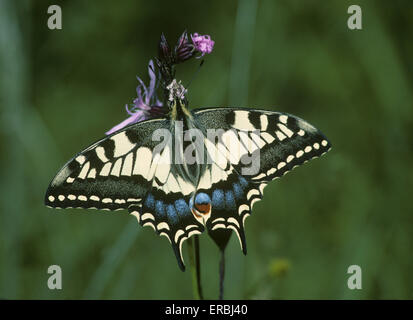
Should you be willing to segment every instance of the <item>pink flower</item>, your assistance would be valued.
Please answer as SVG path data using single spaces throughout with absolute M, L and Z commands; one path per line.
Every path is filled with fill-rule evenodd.
M 148 70 L 150 81 L 148 88 L 138 76 L 137 78 L 140 84 L 137 87 L 137 98 L 134 99 L 131 106 L 126 105 L 126 111 L 129 115 L 129 117 L 106 132 L 107 136 L 122 129 L 129 125 L 157 117 L 166 116 L 169 107 L 165 105 L 157 98 L 156 91 L 160 82 L 164 88 L 164 94 L 169 94 L 169 100 L 167 95 L 164 101 L 171 101 L 174 97 L 178 97 L 182 98 L 185 93 L 185 88 L 176 81 L 173 66 L 194 57 L 197 51 L 201 54 L 196 58 L 201 58 L 207 53 L 211 53 L 214 47 L 214 42 L 209 35 L 201 35 L 197 33 L 191 34 L 191 40 L 189 40 L 186 30 L 179 39 L 175 48 L 171 50 L 164 35 L 162 33 L 159 45 L 159 57 L 156 61 L 158 69 L 160 73 L 160 79 L 155 76 L 154 62 L 150 59 Z M 169 87 L 165 86 L 169 83 Z
M 200 52 L 201 54 L 202 55 L 197 58 L 203 57 L 207 52 L 208 54 L 212 52 L 214 46 L 214 42 L 209 35 L 200 35 L 197 33 L 195 33 L 191 35 L 191 37 L 194 47 L 195 50 Z

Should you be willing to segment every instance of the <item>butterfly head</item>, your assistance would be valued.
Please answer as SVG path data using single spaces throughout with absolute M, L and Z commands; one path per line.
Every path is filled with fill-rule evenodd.
M 185 96 L 187 91 L 181 83 L 176 81 L 174 78 L 172 81 L 166 88 L 169 94 L 168 97 L 168 103 L 170 110 L 170 115 L 172 120 L 179 120 L 192 119 L 192 116 L 188 108 L 188 102 Z

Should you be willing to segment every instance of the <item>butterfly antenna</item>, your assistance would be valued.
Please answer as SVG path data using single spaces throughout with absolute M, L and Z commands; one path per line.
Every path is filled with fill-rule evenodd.
M 197 69 L 185 88 L 186 88 L 182 94 L 180 98 L 183 98 L 184 94 L 188 91 L 189 86 L 191 85 L 193 81 L 196 77 L 198 75 L 199 71 L 203 65 L 204 64 L 204 60 L 201 60 L 201 61 Z

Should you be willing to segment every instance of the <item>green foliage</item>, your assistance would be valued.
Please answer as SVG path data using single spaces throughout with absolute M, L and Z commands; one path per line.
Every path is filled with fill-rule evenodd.
M 212 35 L 216 46 L 189 89 L 189 100 L 192 107 L 238 104 L 287 112 L 300 116 L 321 129 L 331 140 L 333 148 L 328 154 L 301 167 L 266 188 L 264 200 L 255 205 L 253 214 L 247 221 L 248 256 L 244 257 L 234 236 L 226 251 L 225 297 L 229 299 L 247 298 L 280 299 L 413 299 L 412 248 L 413 126 L 412 65 L 413 47 L 410 35 L 413 7 L 410 1 L 359 1 L 363 11 L 363 31 L 350 31 L 347 27 L 347 9 L 352 1 L 259 1 L 255 3 L 222 1 L 100 1 L 55 1 L 63 10 L 63 29 L 52 31 L 47 28 L 47 1 L 0 1 L 0 90 L 1 117 L 0 298 L 49 299 L 84 298 L 127 299 L 172 299 L 191 298 L 191 275 L 180 271 L 167 241 L 155 235 L 151 229 L 139 227 L 133 217 L 124 212 L 111 213 L 81 210 L 56 211 L 43 206 L 43 197 L 49 182 L 60 167 L 77 152 L 104 135 L 105 131 L 126 117 L 124 106 L 135 97 L 136 75 L 145 78 L 148 59 L 157 54 L 157 42 L 162 31 L 172 42 L 185 30 Z M 217 298 L 219 251 L 205 234 L 200 236 L 204 296 Z M 47 288 L 47 267 L 53 264 L 61 265 L 63 272 L 63 290 L 53 292 Z M 352 291 L 347 288 L 347 267 L 353 264 L 361 265 L 363 272 L 363 289 Z M 187 84 L 197 67 L 197 61 L 180 69 L 178 76 Z

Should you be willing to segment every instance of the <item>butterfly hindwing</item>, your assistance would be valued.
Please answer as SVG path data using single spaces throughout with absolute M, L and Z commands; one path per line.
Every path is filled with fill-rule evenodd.
M 189 206 L 190 196 L 186 196 L 180 191 L 185 188 L 181 186 L 184 181 L 171 170 L 164 185 L 151 188 L 143 198 L 142 203 L 129 206 L 129 212 L 134 215 L 142 226 L 151 226 L 158 235 L 166 237 L 170 243 L 177 259 L 179 267 L 183 270 L 185 269 L 183 260 L 182 249 L 183 242 L 193 235 L 202 233 L 204 230 L 204 226 L 194 218 Z
M 228 229 L 234 231 L 240 243 L 242 251 L 246 254 L 246 242 L 244 229 L 245 219 L 250 215 L 251 209 L 255 201 L 261 199 L 262 195 L 262 187 L 265 183 L 258 184 L 254 182 L 249 181 L 234 170 L 233 166 L 229 165 L 226 169 L 213 168 L 217 165 L 213 164 L 205 171 L 205 175 L 209 175 L 213 172 L 221 171 L 221 174 L 213 176 L 211 183 L 211 188 L 206 189 L 198 188 L 197 194 L 204 193 L 208 195 L 211 205 L 211 210 L 210 215 L 206 217 L 206 227 L 212 235 L 214 230 L 223 229 Z

